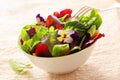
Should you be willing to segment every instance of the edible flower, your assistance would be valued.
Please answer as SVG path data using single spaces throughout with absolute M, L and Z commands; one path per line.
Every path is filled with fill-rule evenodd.
M 52 14 L 55 16 L 57 16 L 55 17 L 62 19 L 60 18 L 64 18 L 64 22 L 65 21 L 69 18 L 71 17 L 72 11 L 71 9 L 63 9 L 65 10 L 61 10 L 60 13 L 56 11 Z
M 36 17 L 37 25 L 41 26 L 39 25 L 44 25 L 45 20 L 44 19 L 41 15 L 40 17 L 40 13 L 39 15 L 38 13 Z
M 62 17 L 66 15 L 67 13 L 69 18 L 70 16 L 71 18 L 72 10 L 70 9 L 65 9 L 61 11 L 60 12 L 60 16 Z
M 65 43 L 70 43 L 74 40 L 73 39 L 71 35 L 75 33 L 75 31 L 69 29 L 67 30 L 60 30 L 59 29 L 57 38 L 60 42 Z
M 49 15 L 46 20 L 46 27 L 50 28 L 50 26 L 54 26 L 54 28 L 59 30 L 63 29 L 64 23 L 59 20 L 58 18 L 52 15 Z
M 63 9 L 65 10 L 61 10 L 60 13 L 57 11 L 56 11 L 52 14 L 58 18 L 65 16 L 67 13 L 69 18 L 70 16 L 71 18 L 72 10 L 70 9 Z

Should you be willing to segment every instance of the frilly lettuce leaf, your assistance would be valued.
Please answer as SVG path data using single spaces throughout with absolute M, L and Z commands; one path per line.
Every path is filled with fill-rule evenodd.
M 92 18 L 96 18 L 97 19 L 93 20 L 91 25 L 95 25 L 96 27 L 96 29 L 98 29 L 102 23 L 102 19 L 100 15 L 96 9 L 92 9 L 90 13 L 91 14 L 81 16 L 80 19 L 81 22 L 87 24 L 89 20 L 94 19 Z M 89 23 L 88 25 L 90 25 Z
M 38 35 L 33 38 L 37 38 L 40 39 L 48 33 L 48 29 L 45 27 L 41 26 L 36 32 L 37 32 L 36 35 Z
M 47 36 L 47 41 L 46 39 L 45 43 L 48 44 L 50 52 L 52 52 L 52 49 L 55 44 L 57 44 L 58 40 L 57 42 L 57 36 L 58 30 L 55 30 L 53 26 L 52 25 L 49 29 L 49 33 L 48 31 L 49 34 Z

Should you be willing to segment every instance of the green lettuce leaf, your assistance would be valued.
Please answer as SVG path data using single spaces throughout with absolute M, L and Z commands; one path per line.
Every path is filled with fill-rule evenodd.
M 67 29 L 71 29 L 77 32 L 78 33 L 80 38 L 83 37 L 83 34 L 84 36 L 87 29 L 84 24 L 78 21 L 69 21 L 71 22 L 67 22 L 64 28 L 66 30 Z
M 79 46 L 76 46 L 71 49 L 69 54 L 71 54 L 77 52 L 81 50 Z
M 102 22 L 102 21 L 101 17 L 96 9 L 92 9 L 90 13 L 86 15 L 80 16 L 80 17 L 79 21 L 70 21 L 66 23 L 64 29 L 71 29 L 77 32 L 78 34 L 79 32 L 79 36 L 81 39 L 84 35 L 85 36 L 86 33 L 92 30 L 88 30 L 91 29 L 91 28 L 93 25 L 97 27 L 96 28 L 97 30 L 100 26 Z M 93 30 L 92 32 L 94 32 Z
M 94 25 L 92 25 L 88 31 L 88 33 L 91 35 L 89 36 L 93 36 L 96 30 L 96 26 Z
M 12 59 L 8 59 L 10 60 L 8 61 L 10 66 L 14 72 L 18 73 L 19 74 L 23 74 L 28 72 L 30 68 L 31 69 L 32 68 L 31 64 L 27 64 L 29 63 L 25 64 L 21 62 L 16 61 Z
M 96 9 L 92 9 L 90 13 L 91 14 L 81 16 L 80 19 L 81 22 L 85 24 L 88 24 L 88 26 L 93 25 L 97 26 L 96 27 L 96 29 L 98 29 L 102 23 L 102 19 L 100 15 Z M 91 24 L 87 23 L 91 20 L 92 20 L 90 23 Z M 95 18 L 97 19 L 93 20 L 91 19 Z
M 69 44 L 62 44 L 60 45 L 59 43 L 58 45 L 54 45 L 52 52 L 52 56 L 55 57 L 61 56 L 65 54 L 64 53 L 69 49 Z
M 36 39 L 34 38 L 39 39 L 40 39 L 48 33 L 48 28 L 46 28 L 42 26 L 37 30 L 36 36 L 32 38 Z
M 49 34 L 47 36 L 48 39 L 44 42 L 47 44 L 48 44 L 50 52 L 52 52 L 52 49 L 54 45 L 58 43 L 57 37 L 58 33 L 57 35 L 58 31 L 57 29 L 56 31 L 52 25 L 49 29 Z
M 21 30 L 21 36 L 22 40 L 24 40 L 25 41 L 30 39 L 29 35 L 28 34 L 24 28 Z

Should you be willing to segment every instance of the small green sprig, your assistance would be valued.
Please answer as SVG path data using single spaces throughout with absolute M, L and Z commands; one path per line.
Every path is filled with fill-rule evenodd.
M 27 64 L 13 60 L 14 59 L 9 59 L 8 61 L 10 66 L 14 72 L 18 73 L 19 74 L 24 74 L 28 72 L 30 68 L 31 69 L 32 68 L 31 64 L 27 63 Z

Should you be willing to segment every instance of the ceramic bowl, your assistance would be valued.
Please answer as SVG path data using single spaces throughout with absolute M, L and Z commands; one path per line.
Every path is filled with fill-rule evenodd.
M 90 46 L 80 51 L 69 55 L 58 57 L 39 57 L 33 56 L 29 54 L 25 53 L 31 61 L 33 64 L 42 69 L 46 71 L 47 72 L 57 74 L 63 74 L 71 72 L 75 70 L 85 63 L 88 59 L 90 56 L 91 52 L 92 52 L 95 45 L 95 43 Z

